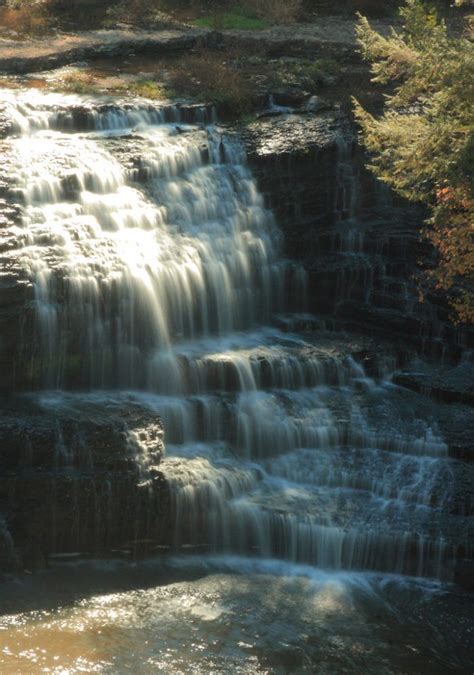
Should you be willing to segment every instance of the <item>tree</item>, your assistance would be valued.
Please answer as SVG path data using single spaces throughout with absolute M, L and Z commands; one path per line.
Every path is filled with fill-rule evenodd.
M 366 18 L 359 15 L 357 35 L 362 57 L 372 63 L 372 82 L 395 85 L 394 93 L 386 97 L 383 115 L 375 118 L 354 99 L 355 115 L 360 126 L 362 139 L 371 156 L 370 169 L 383 181 L 409 200 L 423 202 L 429 207 L 431 216 L 426 224 L 425 232 L 439 252 L 438 264 L 427 273 L 436 286 L 447 294 L 457 321 L 474 324 L 474 196 L 473 191 L 474 161 L 474 45 L 466 36 L 450 37 L 445 24 L 420 0 L 407 0 L 400 12 L 404 28 L 385 37 L 373 30 Z

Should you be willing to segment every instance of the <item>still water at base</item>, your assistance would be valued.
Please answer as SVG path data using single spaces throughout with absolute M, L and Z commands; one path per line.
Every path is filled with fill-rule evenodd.
M 150 561 L 132 565 L 120 562 L 84 563 L 58 566 L 29 582 L 14 582 L 4 597 L 6 613 L 0 621 L 0 673 L 116 673 L 137 672 L 137 663 L 141 673 L 425 673 L 472 672 L 473 662 L 469 663 L 469 646 L 473 628 L 469 620 L 469 598 L 441 584 L 388 575 L 322 572 L 309 567 L 270 560 L 256 560 L 233 557 L 193 557 L 170 560 L 166 564 Z

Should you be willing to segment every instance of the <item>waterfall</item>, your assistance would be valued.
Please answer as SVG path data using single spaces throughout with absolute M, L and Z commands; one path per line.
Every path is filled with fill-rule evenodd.
M 172 529 L 168 542 L 175 555 L 194 550 L 278 558 L 333 569 L 371 570 L 447 578 L 455 552 L 456 531 L 446 520 L 443 508 L 452 487 L 446 447 L 433 421 L 416 410 L 410 395 L 382 380 L 371 380 L 352 356 L 349 341 L 316 331 L 303 334 L 289 328 L 304 305 L 306 289 L 304 270 L 282 256 L 282 236 L 246 164 L 245 154 L 236 134 L 218 126 L 209 108 L 129 104 L 121 106 L 87 104 L 82 98 L 28 93 L 5 94 L 10 159 L 14 166 L 12 195 L 22 205 L 22 220 L 14 229 L 18 260 L 33 285 L 35 314 L 34 370 L 44 409 L 126 397 L 161 415 L 168 449 L 161 468 L 169 485 Z M 345 224 L 340 248 L 359 252 L 359 234 Z M 340 216 L 350 220 L 356 196 L 351 192 L 341 195 Z M 147 467 L 147 459 L 137 449 L 138 461 Z M 51 397 L 49 389 L 64 392 Z M 60 456 L 67 463 L 69 449 Z

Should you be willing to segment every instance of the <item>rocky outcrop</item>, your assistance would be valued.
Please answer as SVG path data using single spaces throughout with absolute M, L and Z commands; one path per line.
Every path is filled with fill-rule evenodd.
M 352 18 L 335 17 L 319 17 L 316 22 L 287 26 L 276 26 L 262 31 L 228 30 L 221 32 L 185 26 L 163 30 L 138 30 L 132 27 L 122 26 L 109 30 L 86 31 L 74 34 L 63 34 L 45 39 L 22 41 L 0 39 L 0 71 L 19 74 L 56 68 L 78 61 L 122 57 L 127 54 L 150 53 L 155 55 L 187 51 L 199 45 L 211 48 L 231 48 L 248 49 L 272 55 L 282 54 L 314 57 L 319 54 L 335 54 L 339 58 L 349 55 L 353 58 L 356 44 L 355 22 Z M 389 22 L 375 21 L 373 27 L 385 34 L 390 28 Z
M 162 54 L 186 51 L 195 47 L 201 42 L 205 46 L 209 31 L 195 29 L 183 31 L 172 30 L 160 31 L 106 30 L 59 36 L 48 40 L 30 40 L 24 43 L 16 41 L 0 40 L 0 71 L 6 73 L 23 74 L 61 67 L 78 61 L 122 57 L 127 54 L 145 53 Z
M 135 555 L 159 546 L 164 531 L 168 497 L 167 487 L 159 468 L 163 447 L 163 429 L 157 416 L 130 401 L 104 397 L 72 395 L 60 397 L 56 399 L 27 396 L 3 400 L 0 431 L 0 542 L 3 538 L 3 553 L 0 562 L 0 570 L 29 568 L 44 565 L 51 555 L 102 555 L 113 551 L 117 554 Z
M 248 154 L 248 158 L 269 207 L 273 209 L 284 232 L 285 250 L 290 257 L 309 260 L 316 253 L 315 242 L 321 229 L 334 221 L 337 186 L 336 176 L 339 148 L 350 142 L 350 128 L 347 118 L 334 108 L 316 115 L 290 114 L 259 119 L 244 129 L 242 135 Z
M 474 362 L 466 360 L 453 367 L 448 364 L 434 365 L 421 362 L 414 365 L 413 371 L 402 371 L 397 374 L 394 380 L 396 383 L 418 392 L 426 394 L 438 400 L 446 402 L 456 402 L 474 406 Z
M 474 344 L 474 330 L 457 328 L 450 320 L 449 311 L 443 298 L 432 295 L 420 303 L 417 280 L 421 272 L 418 261 L 435 259 L 433 251 L 420 234 L 426 215 L 422 209 L 399 199 L 371 176 L 364 167 L 366 159 L 357 143 L 355 130 L 347 117 L 336 108 L 309 114 L 303 109 L 253 122 L 243 133 L 250 162 L 269 206 L 273 209 L 283 230 L 287 254 L 304 262 L 310 281 L 310 310 L 329 317 L 341 327 L 357 329 L 401 341 L 409 348 L 429 357 L 458 361 Z

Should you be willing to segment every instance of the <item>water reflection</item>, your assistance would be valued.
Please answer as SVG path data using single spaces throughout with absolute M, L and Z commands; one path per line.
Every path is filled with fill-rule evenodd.
M 56 607 L 6 616 L 0 622 L 1 633 L 0 668 L 1 673 L 118 673 L 135 672 L 139 662 L 141 673 L 279 673 L 316 672 L 417 673 L 462 672 L 469 664 L 469 599 L 446 590 L 438 583 L 371 574 L 325 573 L 313 568 L 275 561 L 225 557 L 189 558 L 171 560 L 165 565 L 153 560 L 132 567 L 121 563 L 84 563 L 57 569 L 37 582 L 50 587 L 48 593 L 58 602 Z M 80 588 L 82 582 L 103 592 L 67 603 L 68 590 Z M 143 587 L 117 591 L 117 586 L 136 583 L 137 575 L 142 577 Z

